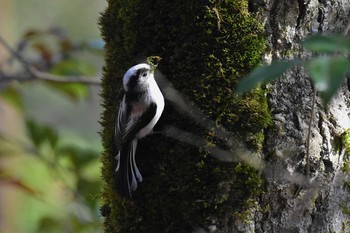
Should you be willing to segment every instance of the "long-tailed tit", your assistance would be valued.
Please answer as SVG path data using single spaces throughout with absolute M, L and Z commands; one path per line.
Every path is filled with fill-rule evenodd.
M 120 105 L 118 114 L 115 125 L 115 142 L 118 153 L 116 157 L 118 163 L 116 170 L 118 172 L 117 177 L 117 188 L 120 194 L 125 197 L 131 197 L 131 191 L 135 191 L 137 187 L 137 183 L 142 181 L 142 176 L 136 164 L 135 155 L 138 139 L 142 138 L 151 133 L 153 128 L 159 119 L 164 109 L 164 98 L 154 78 L 154 68 L 147 64 L 139 64 L 130 68 L 125 74 L 123 78 L 123 85 L 125 92 L 123 99 Z

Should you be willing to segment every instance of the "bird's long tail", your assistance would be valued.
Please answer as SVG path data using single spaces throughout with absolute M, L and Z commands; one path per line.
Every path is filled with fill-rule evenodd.
M 137 167 L 135 159 L 135 155 L 137 146 L 137 139 L 133 139 L 130 143 L 125 143 L 116 158 L 118 160 L 118 164 L 116 170 L 118 172 L 117 177 L 117 189 L 120 194 L 125 197 L 132 198 L 131 191 L 135 191 L 137 187 L 137 182 L 142 182 L 142 176 Z

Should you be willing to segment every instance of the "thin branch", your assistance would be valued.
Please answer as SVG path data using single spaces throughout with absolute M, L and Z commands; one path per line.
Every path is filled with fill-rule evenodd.
M 35 70 L 34 72 L 33 72 L 35 76 L 29 76 L 26 74 L 11 75 L 7 75 L 0 77 L 0 84 L 2 83 L 6 83 L 14 81 L 23 82 L 38 81 L 38 80 L 58 83 L 69 84 L 75 83 L 91 85 L 101 85 L 101 78 L 99 77 L 95 77 L 73 76 L 61 76 L 48 73 Z
M 3 82 L 19 81 L 20 82 L 32 81 L 39 80 L 60 83 L 76 83 L 92 85 L 101 85 L 101 77 L 72 76 L 64 76 L 56 75 L 45 72 L 40 71 L 35 68 L 26 62 L 21 55 L 11 48 L 5 40 L 0 36 L 0 43 L 3 47 L 7 49 L 9 53 L 21 63 L 25 70 L 29 74 L 25 75 L 3 75 L 0 79 L 0 83 Z
M 101 83 L 101 77 L 95 77 L 75 76 L 61 76 L 48 73 L 39 71 L 37 70 L 32 70 L 32 71 L 34 74 L 36 79 L 53 82 L 62 83 L 77 83 L 93 85 L 100 85 Z
M 27 72 L 32 76 L 34 77 L 34 73 L 33 75 L 30 64 L 27 63 L 27 61 L 25 61 L 21 55 L 11 48 L 9 44 L 0 36 L 0 44 L 10 53 L 12 57 L 16 58 L 22 65 Z

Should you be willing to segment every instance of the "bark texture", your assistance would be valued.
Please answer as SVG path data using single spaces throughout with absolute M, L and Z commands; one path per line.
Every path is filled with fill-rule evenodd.
M 102 35 L 106 42 L 106 62 L 102 87 L 103 106 L 105 110 L 102 115 L 102 136 L 104 148 L 102 159 L 102 176 L 106 183 L 103 193 L 103 213 L 105 217 L 105 233 L 122 232 L 151 233 L 192 232 L 198 229 L 226 232 L 232 231 L 234 219 L 246 219 L 255 203 L 255 199 L 263 192 L 262 180 L 258 171 L 242 162 L 228 163 L 221 162 L 209 155 L 208 150 L 215 151 L 217 144 L 224 149 L 229 149 L 229 139 L 240 136 L 250 148 L 261 152 L 262 144 L 264 138 L 263 131 L 271 122 L 265 91 L 260 88 L 238 99 L 234 90 L 239 80 L 260 62 L 265 46 L 264 28 L 258 16 L 249 12 L 248 0 L 208 0 L 204 1 L 192 0 L 184 0 L 173 2 L 166 0 L 108 0 L 108 7 L 101 18 Z M 178 140 L 159 134 L 149 136 L 139 141 L 136 155 L 136 159 L 144 180 L 133 194 L 133 200 L 125 200 L 116 193 L 116 164 L 115 157 L 116 153 L 113 138 L 115 117 L 123 72 L 136 63 L 139 55 L 147 56 L 158 55 L 163 58 L 158 68 L 178 91 L 194 104 L 187 107 L 195 112 L 194 107 L 199 108 L 206 120 L 195 113 L 196 117 L 181 114 L 184 110 L 177 111 L 179 105 L 183 105 L 179 99 L 166 102 L 165 110 L 155 130 L 163 132 L 169 125 L 187 133 L 174 135 Z M 227 133 L 219 138 L 217 134 L 216 124 L 224 126 Z M 164 93 L 168 98 L 170 93 L 165 91 L 169 87 L 163 86 Z
M 267 206 L 266 212 L 255 215 L 255 232 L 273 232 L 298 233 L 315 232 L 319 233 L 344 232 L 350 232 L 349 210 L 350 206 L 350 198 L 348 162 L 349 160 L 346 148 L 348 130 L 350 126 L 349 109 L 350 98 L 348 85 L 344 84 L 342 89 L 327 108 L 323 107 L 321 101 L 317 98 L 314 119 L 312 126 L 310 149 L 310 183 L 305 183 L 306 165 L 306 150 L 307 130 L 310 119 L 313 91 L 308 76 L 301 67 L 287 73 L 282 79 L 271 86 L 271 91 L 269 95 L 269 103 L 275 126 L 266 132 L 265 157 L 266 162 L 265 175 L 267 187 L 266 192 L 262 197 L 260 204 Z M 313 0 L 307 1 L 299 0 L 285 1 L 274 0 L 261 2 L 265 9 L 264 13 L 270 51 L 266 54 L 265 59 L 287 59 L 293 56 L 307 57 L 311 54 L 301 50 L 298 42 L 311 33 L 343 33 L 349 22 L 350 0 L 341 0 L 329 1 Z
M 306 57 L 311 55 L 302 50 L 298 42 L 311 33 L 319 32 L 326 33 L 343 32 L 349 22 L 350 0 L 317 1 L 289 0 L 257 0 L 187 1 L 170 2 L 166 0 L 140 1 L 109 0 L 109 5 L 101 18 L 102 33 L 106 43 L 106 65 L 104 69 L 103 90 L 102 138 L 105 150 L 102 157 L 102 175 L 105 182 L 102 213 L 105 217 L 105 233 L 126 232 L 194 232 L 198 233 L 213 232 L 221 233 L 252 232 L 261 233 L 350 232 L 349 221 L 350 208 L 349 181 L 350 168 L 348 154 L 350 150 L 349 89 L 345 84 L 342 90 L 327 108 L 322 107 L 320 100 L 316 98 L 316 109 L 312 126 L 310 170 L 311 182 L 306 180 L 306 142 L 313 90 L 307 74 L 300 68 L 288 72 L 283 79 L 269 86 L 268 101 L 273 119 L 272 126 L 264 91 L 259 89 L 239 100 L 233 91 L 237 82 L 257 64 L 264 49 L 263 25 L 265 26 L 267 47 L 264 59 L 288 59 L 295 56 Z M 125 201 L 115 193 L 115 149 L 113 143 L 113 130 L 122 74 L 129 67 L 135 64 L 134 58 L 140 54 L 147 56 L 156 54 L 164 58 L 159 68 L 179 91 L 185 94 L 210 119 L 226 128 L 232 137 L 245 138 L 248 145 L 261 153 L 265 165 L 263 171 L 258 171 L 242 163 L 221 163 L 209 156 L 206 150 L 159 135 L 151 136 L 140 141 L 137 161 L 145 179 L 135 194 L 133 201 Z M 203 138 L 209 145 L 201 144 L 207 149 L 215 143 L 229 149 L 224 140 L 215 138 L 215 130 L 201 127 L 194 121 L 183 117 L 168 104 L 158 127 L 173 125 Z

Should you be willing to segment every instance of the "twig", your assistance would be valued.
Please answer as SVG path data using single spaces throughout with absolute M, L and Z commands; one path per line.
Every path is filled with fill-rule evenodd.
M 29 64 L 23 59 L 21 55 L 19 55 L 16 51 L 12 49 L 6 41 L 0 36 L 0 43 L 4 48 L 8 50 L 8 52 L 20 62 L 24 68 L 30 75 L 34 77 L 34 74 L 33 74 Z
M 53 82 L 62 83 L 77 83 L 95 85 L 100 85 L 101 83 L 101 78 L 99 77 L 95 77 L 75 76 L 61 76 L 48 73 L 39 71 L 37 70 L 32 70 L 32 71 L 34 74 L 36 79 Z
M 100 85 L 101 83 L 101 79 L 100 77 L 96 77 L 74 76 L 61 76 L 35 70 L 33 68 L 32 73 L 33 71 L 33 77 L 31 74 L 30 76 L 25 74 L 13 75 L 5 75 L 1 77 L 0 78 L 0 84 L 2 83 L 6 83 L 14 81 L 22 82 L 26 82 L 39 80 L 44 81 L 59 83 L 63 83 L 67 84 L 76 83 L 91 85 Z
M 20 62 L 25 70 L 29 75 L 3 75 L 0 79 L 0 83 L 3 82 L 19 81 L 20 82 L 32 81 L 39 80 L 60 83 L 78 83 L 92 85 L 101 85 L 101 78 L 99 77 L 72 76 L 64 76 L 56 75 L 45 72 L 40 71 L 35 68 L 26 62 L 25 59 L 8 45 L 8 44 L 0 35 L 0 44 L 9 51 L 8 52 Z
M 307 178 L 310 178 L 310 144 L 311 136 L 312 126 L 314 115 L 315 103 L 316 95 L 317 91 L 315 87 L 314 89 L 312 99 L 312 103 L 310 115 L 310 120 L 308 125 L 308 129 L 306 145 L 306 174 Z

